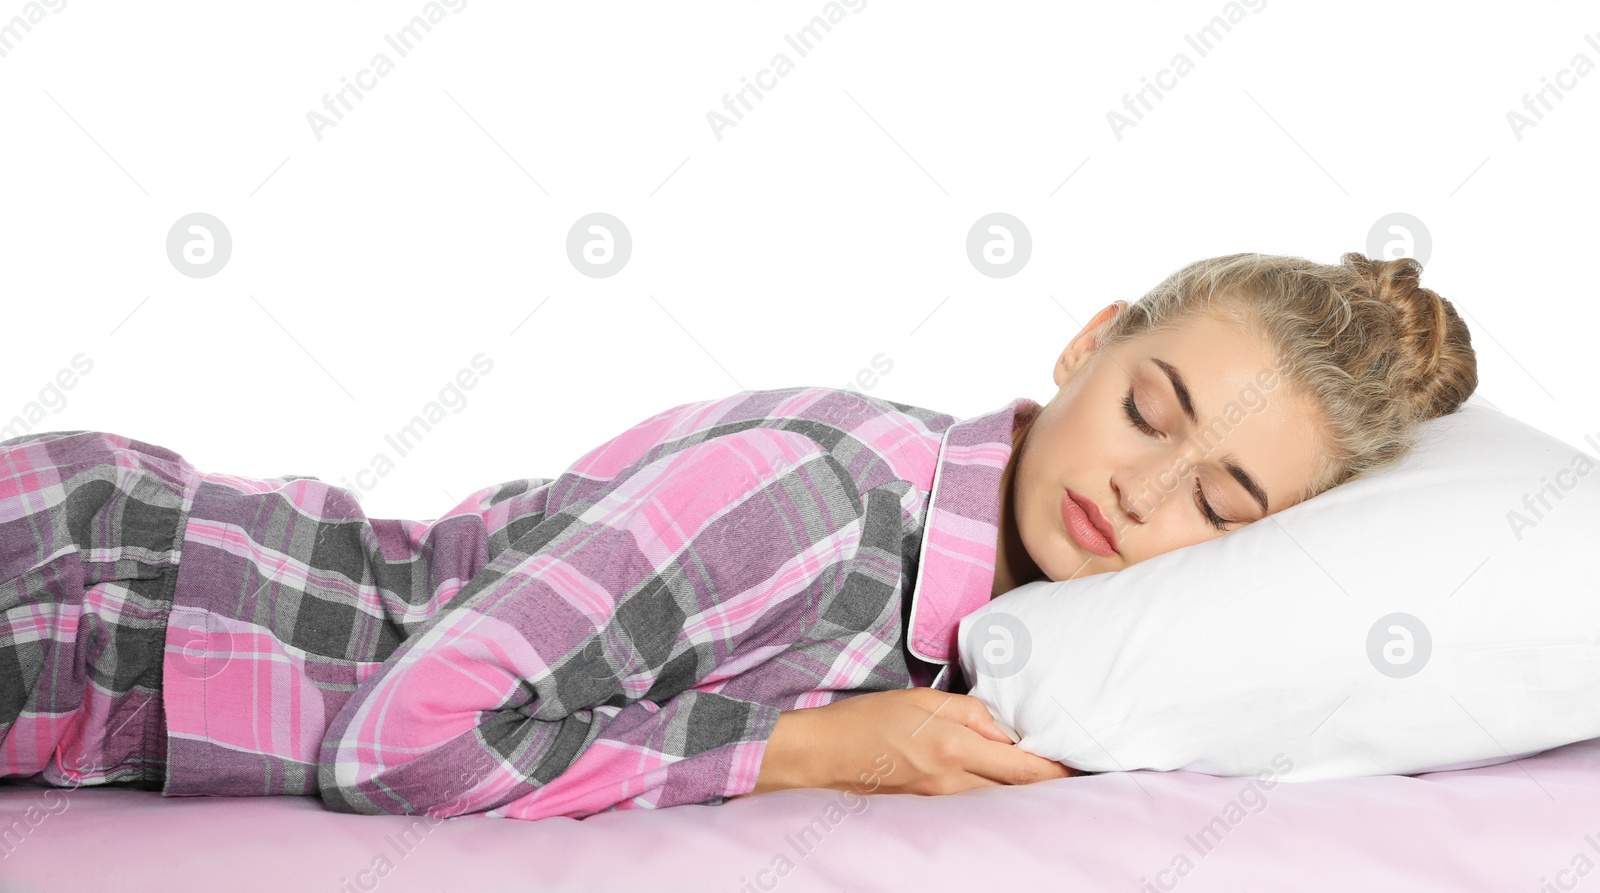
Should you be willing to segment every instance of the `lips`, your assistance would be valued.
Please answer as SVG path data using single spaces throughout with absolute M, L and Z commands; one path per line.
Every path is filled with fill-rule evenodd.
M 1067 530 L 1076 542 L 1087 550 L 1099 555 L 1108 556 L 1120 554 L 1117 548 L 1114 530 L 1094 502 L 1067 490 L 1062 501 L 1062 511 Z

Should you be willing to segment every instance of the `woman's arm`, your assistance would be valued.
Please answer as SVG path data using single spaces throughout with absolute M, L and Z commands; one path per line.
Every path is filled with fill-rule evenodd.
M 781 713 L 765 746 L 755 787 L 745 793 L 733 795 L 729 799 L 778 790 L 807 787 L 826 787 L 813 769 L 818 752 L 809 733 L 810 721 L 821 707 L 785 711 Z
M 853 695 L 821 707 L 782 712 L 768 741 L 753 794 L 795 787 L 819 787 L 866 793 L 946 794 L 983 786 L 1027 783 L 1081 774 L 1068 766 L 1016 748 L 994 721 L 986 706 L 975 697 L 921 687 Z
M 867 502 L 834 460 L 800 434 L 758 426 L 683 447 L 585 490 L 581 501 L 551 507 L 548 516 L 523 529 L 441 609 L 418 627 L 358 686 L 328 725 L 319 755 L 317 781 L 324 804 L 336 812 L 451 815 L 488 811 L 514 818 L 581 817 L 610 809 L 655 808 L 716 800 L 753 784 L 762 748 L 786 707 L 841 674 L 775 658 L 789 648 L 809 643 L 813 660 L 842 632 L 856 632 L 824 611 L 843 598 Z M 898 500 L 889 493 L 870 502 L 897 524 Z

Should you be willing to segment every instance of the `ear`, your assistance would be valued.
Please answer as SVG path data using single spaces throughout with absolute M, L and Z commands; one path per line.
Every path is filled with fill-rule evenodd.
M 1059 388 L 1092 356 L 1105 332 L 1129 305 L 1127 301 L 1119 300 L 1107 306 L 1097 313 L 1076 337 L 1072 339 L 1059 357 L 1053 372 L 1056 384 Z

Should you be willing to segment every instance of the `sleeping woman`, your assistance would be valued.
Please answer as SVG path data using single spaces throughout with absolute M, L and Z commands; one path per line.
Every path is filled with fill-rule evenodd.
M 1225 534 L 1405 457 L 1421 421 L 1454 411 L 1477 387 L 1470 333 L 1449 303 L 1420 284 L 1417 263 L 1346 254 L 1339 265 L 1242 253 L 1185 265 L 1137 301 L 1107 305 L 1053 359 L 1048 404 L 1021 397 L 970 419 L 831 387 L 788 387 L 678 405 L 643 420 L 585 454 L 561 475 L 488 485 L 430 522 L 366 518 L 352 492 L 303 475 L 260 479 L 197 470 L 173 450 L 94 430 L 28 433 L 0 443 L 0 779 L 51 786 L 124 785 L 170 795 L 311 795 L 336 812 L 446 816 L 477 813 L 525 819 L 702 803 L 796 787 L 926 795 L 1067 777 L 1074 769 L 1017 748 L 962 678 L 955 636 L 961 617 L 1022 584 L 1104 573 Z

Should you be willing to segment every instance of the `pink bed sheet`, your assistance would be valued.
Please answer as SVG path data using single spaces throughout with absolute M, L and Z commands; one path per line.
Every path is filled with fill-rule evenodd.
M 1110 773 L 944 796 L 872 795 L 815 789 L 784 791 L 726 803 L 533 822 L 468 816 L 445 820 L 331 814 L 312 798 L 164 798 L 152 791 L 0 787 L 0 889 L 8 893 L 178 890 L 477 893 L 508 891 L 994 891 L 1011 890 L 1230 891 L 1477 891 L 1553 893 L 1600 888 L 1591 868 L 1600 862 L 1600 740 L 1585 741 L 1503 765 L 1420 775 L 1277 784 L 1183 772 Z

